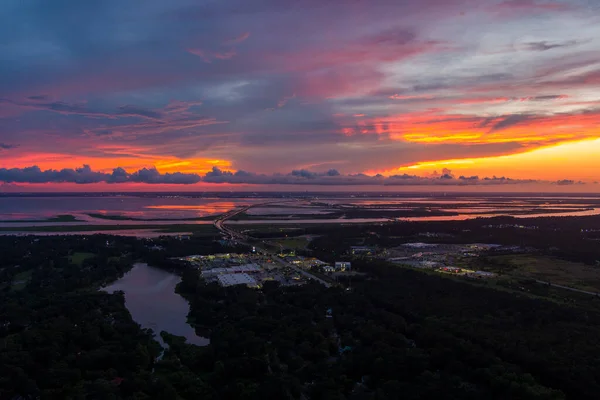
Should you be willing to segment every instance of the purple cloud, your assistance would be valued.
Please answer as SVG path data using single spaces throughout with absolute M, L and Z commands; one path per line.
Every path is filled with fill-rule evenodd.
M 93 166 L 93 158 L 132 158 L 144 160 L 134 166 L 153 165 L 152 160 L 173 159 L 192 162 L 199 158 L 225 160 L 241 172 L 207 177 L 214 180 L 281 181 L 358 182 L 371 179 L 358 175 L 362 171 L 377 171 L 424 161 L 495 156 L 520 152 L 540 146 L 589 137 L 599 121 L 586 114 L 595 107 L 591 94 L 600 83 L 595 37 L 599 35 L 594 4 L 581 0 L 388 0 L 361 2 L 304 0 L 292 3 L 273 0 L 198 2 L 186 0 L 139 2 L 106 1 L 71 3 L 33 0 L 34 8 L 19 1 L 0 15 L 0 34 L 6 41 L 0 73 L 0 132 L 3 166 L 49 165 L 44 156 L 57 160 L 50 171 L 63 171 L 63 161 L 77 155 Z M 184 175 L 163 176 L 154 170 L 140 170 L 136 175 L 120 170 L 105 177 L 85 170 L 61 174 L 27 171 L 40 179 L 178 182 L 202 182 L 197 177 Z M 478 137 L 478 142 L 437 142 L 439 138 L 457 136 Z M 339 175 L 324 176 L 311 172 L 314 168 L 335 168 Z M 443 181 L 484 181 L 473 177 L 446 177 Z M 531 126 L 529 138 L 511 133 Z M 270 171 L 297 171 L 289 174 L 274 174 Z M 398 182 L 414 179 L 402 176 Z
M 290 185 L 313 185 L 358 186 L 370 185 L 383 186 L 426 185 L 448 185 L 453 186 L 543 183 L 542 181 L 491 177 L 480 178 L 476 176 L 455 178 L 451 171 L 446 169 L 438 176 L 423 177 L 405 174 L 386 177 L 379 175 L 353 174 L 342 174 L 334 169 L 323 172 L 316 172 L 305 170 L 295 170 L 287 174 L 260 174 L 244 171 L 231 172 L 222 170 L 216 167 L 204 175 L 189 173 L 161 173 L 154 168 L 144 168 L 131 173 L 120 167 L 114 169 L 112 173 L 94 172 L 88 165 L 76 169 L 42 170 L 36 166 L 24 168 L 0 169 L 0 182 L 9 183 L 73 183 L 82 185 L 103 182 L 111 184 L 120 183 L 170 184 L 183 185 L 197 184 L 201 182 L 219 184 Z M 560 185 L 573 184 L 573 181 L 565 180 L 556 183 Z

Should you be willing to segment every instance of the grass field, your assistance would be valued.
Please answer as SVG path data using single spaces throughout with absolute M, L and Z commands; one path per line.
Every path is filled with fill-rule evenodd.
M 270 240 L 271 243 L 276 243 L 286 248 L 295 250 L 304 249 L 306 248 L 310 241 L 304 237 L 292 237 L 294 238 L 278 239 Z
M 594 292 L 600 291 L 600 267 L 596 267 L 580 263 L 572 262 L 546 256 L 526 254 L 520 255 L 505 255 L 488 257 L 486 263 L 477 265 L 480 269 L 495 272 L 500 274 L 533 279 L 550 282 L 556 284 Z M 480 263 L 484 260 L 477 260 Z
M 35 223 L 58 222 L 75 222 L 80 221 L 75 216 L 71 215 L 56 215 L 58 216 L 50 217 L 45 219 L 33 220 L 0 220 L 0 223 Z
M 80 252 L 76 252 L 69 256 L 69 259 L 70 263 L 80 266 L 81 266 L 84 261 L 95 257 L 95 254 L 91 253 Z
M 16 291 L 21 290 L 29 283 L 33 270 L 26 270 L 28 271 L 21 272 L 16 275 L 13 279 L 12 286 L 12 290 Z

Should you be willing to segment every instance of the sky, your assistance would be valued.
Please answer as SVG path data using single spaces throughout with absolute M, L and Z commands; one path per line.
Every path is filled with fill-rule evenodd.
M 2 0 L 0 10 L 0 191 L 77 190 L 165 190 L 309 188 L 380 188 L 393 191 L 414 187 L 471 190 L 540 190 L 600 192 L 600 3 L 596 0 L 238 0 Z

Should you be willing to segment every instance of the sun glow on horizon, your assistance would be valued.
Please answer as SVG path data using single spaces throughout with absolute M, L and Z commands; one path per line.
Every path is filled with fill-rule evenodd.
M 372 175 L 379 173 L 385 176 L 407 173 L 413 174 L 417 171 L 424 176 L 430 175 L 436 171 L 438 172 L 445 168 L 451 169 L 456 175 L 501 176 L 519 179 L 537 179 L 546 180 L 567 179 L 580 180 L 586 182 L 593 182 L 599 179 L 600 163 L 600 138 L 582 141 L 570 142 L 544 147 L 521 153 L 487 157 L 425 161 L 382 171 L 368 171 L 367 174 Z

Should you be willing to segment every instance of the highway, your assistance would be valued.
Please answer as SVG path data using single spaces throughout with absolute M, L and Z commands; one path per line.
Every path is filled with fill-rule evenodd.
M 214 226 L 226 236 L 248 246 L 255 247 L 257 251 L 270 255 L 275 260 L 281 264 L 287 266 L 308 279 L 315 280 L 327 287 L 331 287 L 331 284 L 320 278 L 284 260 L 274 253 L 265 249 L 249 243 L 249 237 L 242 233 L 229 228 L 225 224 L 226 221 L 254 207 L 260 207 L 275 203 L 279 204 L 283 201 L 278 201 L 276 202 L 263 203 L 246 206 L 232 210 L 218 217 L 214 222 Z M 299 201 L 297 200 L 289 200 L 292 201 Z

